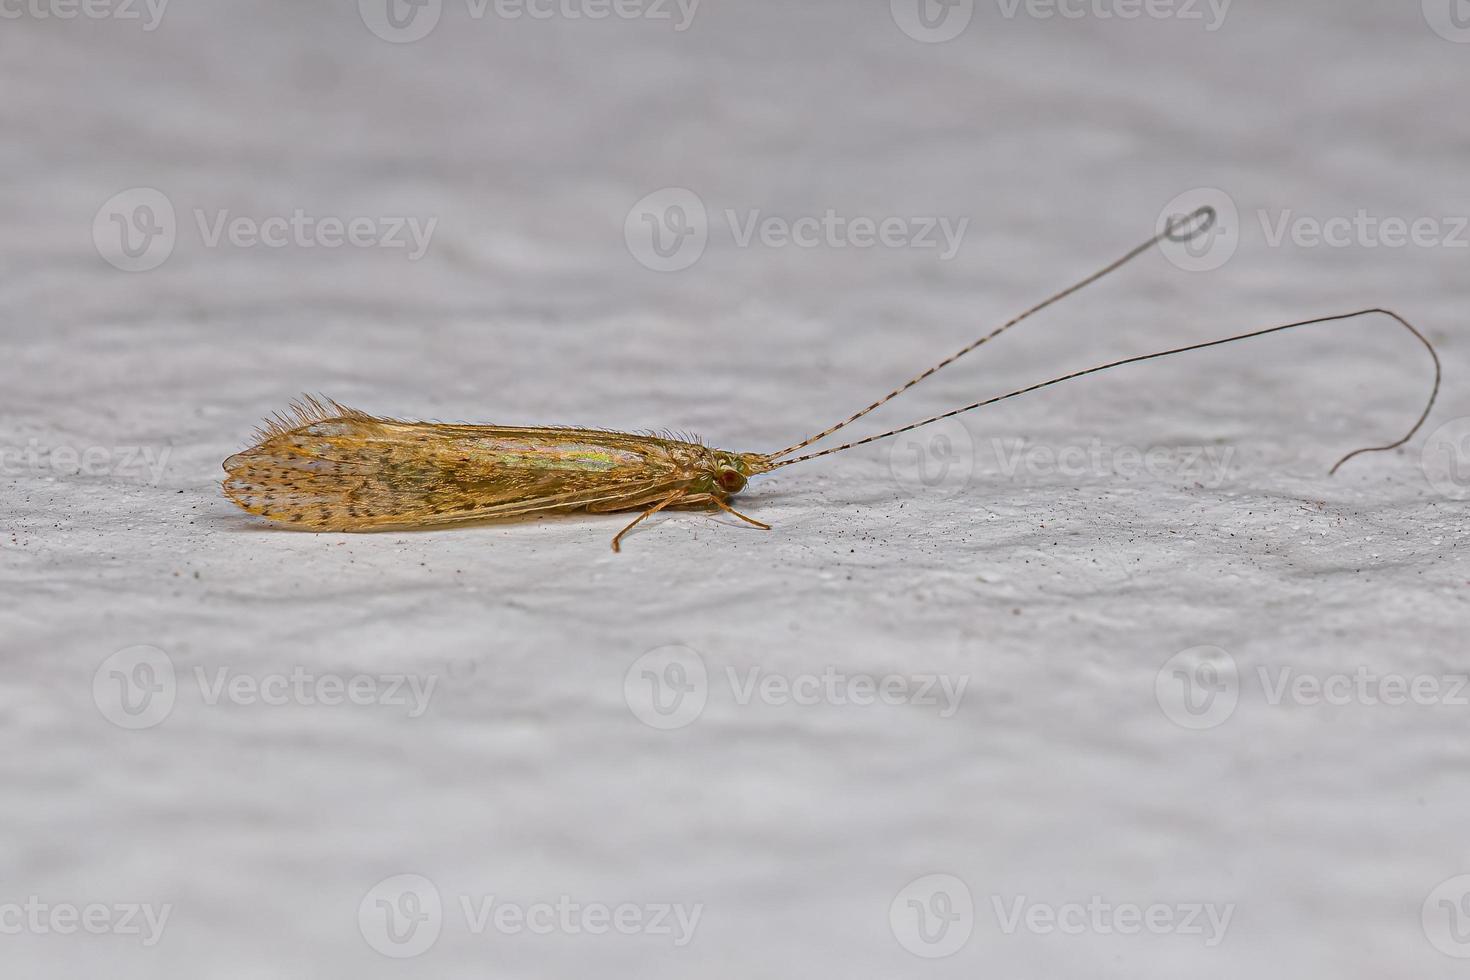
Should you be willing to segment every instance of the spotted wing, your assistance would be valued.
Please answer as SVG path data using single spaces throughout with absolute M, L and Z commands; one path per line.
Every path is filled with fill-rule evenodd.
M 311 402 L 267 424 L 257 445 L 226 460 L 225 493 L 243 509 L 281 523 L 318 530 L 361 530 L 424 526 L 587 508 L 613 510 L 658 498 L 680 486 L 680 469 L 656 437 L 568 428 L 523 428 L 417 423 L 377 418 L 330 403 Z

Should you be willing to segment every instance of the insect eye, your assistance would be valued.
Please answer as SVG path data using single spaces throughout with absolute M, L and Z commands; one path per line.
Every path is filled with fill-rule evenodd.
M 735 469 L 721 469 L 716 478 L 722 489 L 728 492 L 736 492 L 745 485 L 745 478 Z

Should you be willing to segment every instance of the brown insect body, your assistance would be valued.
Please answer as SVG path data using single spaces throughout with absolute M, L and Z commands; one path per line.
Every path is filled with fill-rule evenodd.
M 726 452 L 684 439 L 570 427 L 511 427 L 412 422 L 372 416 L 328 401 L 306 399 L 287 415 L 267 422 L 256 445 L 225 460 L 224 492 L 243 509 L 283 524 L 320 531 L 361 531 L 437 525 L 571 511 L 610 512 L 650 506 L 725 508 L 749 476 L 768 468 L 765 456 Z

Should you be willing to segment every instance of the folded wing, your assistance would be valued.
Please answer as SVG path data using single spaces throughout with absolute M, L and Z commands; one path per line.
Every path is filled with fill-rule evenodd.
M 226 460 L 225 493 L 245 510 L 282 523 L 317 530 L 362 530 L 433 525 L 585 508 L 614 509 L 625 499 L 631 507 L 680 485 L 678 466 L 657 440 L 630 434 L 566 428 L 523 428 L 416 423 L 377 418 L 331 403 L 311 401 L 266 424 L 257 445 Z

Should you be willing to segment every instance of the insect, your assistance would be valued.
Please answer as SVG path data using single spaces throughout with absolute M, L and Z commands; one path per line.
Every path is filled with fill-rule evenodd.
M 736 511 L 730 502 L 754 476 L 880 440 L 992 404 L 1095 373 L 1298 328 L 1376 314 L 1391 318 L 1421 342 L 1434 361 L 1435 379 L 1426 407 L 1410 431 L 1394 443 L 1357 450 L 1340 459 L 1331 472 L 1361 453 L 1391 450 L 1405 444 L 1426 422 L 1439 391 L 1442 366 L 1431 342 L 1405 319 L 1388 310 L 1370 309 L 1294 322 L 1216 340 L 1114 361 L 1002 394 L 906 425 L 830 448 L 794 455 L 853 423 L 1028 318 L 1106 276 L 1164 240 L 1187 242 L 1205 233 L 1215 223 L 1215 211 L 1207 207 L 1171 220 L 1157 235 L 1091 275 L 1004 323 L 844 420 L 776 453 L 732 452 L 708 447 L 696 440 L 572 427 L 520 427 L 414 422 L 375 417 L 330 401 L 308 397 L 265 423 L 254 446 L 225 460 L 224 493 L 244 510 L 287 526 L 318 531 L 365 531 L 427 527 L 570 512 L 640 511 L 611 541 L 614 552 L 633 527 L 662 510 L 676 508 L 718 509 L 765 530 L 771 526 Z

